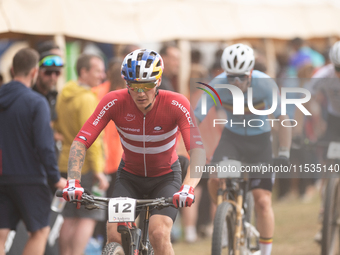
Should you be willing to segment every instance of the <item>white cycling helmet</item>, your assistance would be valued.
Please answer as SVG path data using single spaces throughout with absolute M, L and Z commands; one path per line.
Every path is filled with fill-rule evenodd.
M 244 74 L 249 75 L 251 70 L 253 69 L 255 62 L 254 52 L 253 49 L 246 45 L 239 43 L 240 44 L 235 44 L 227 47 L 223 52 L 221 59 L 221 67 L 226 71 L 224 72 L 235 74 Z
M 339 41 L 335 43 L 330 50 L 329 55 L 331 62 L 336 66 L 340 66 L 340 41 Z

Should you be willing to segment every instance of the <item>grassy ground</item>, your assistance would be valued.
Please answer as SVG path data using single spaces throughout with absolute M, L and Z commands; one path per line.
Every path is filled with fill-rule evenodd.
M 281 202 L 274 202 L 273 206 L 275 214 L 275 231 L 272 255 L 285 255 L 289 254 L 300 255 L 320 255 L 320 247 L 313 240 L 314 236 L 321 226 L 317 222 L 320 203 L 319 199 L 316 195 L 310 203 L 303 203 L 297 199 L 292 199 Z M 211 239 L 205 239 L 189 245 L 183 242 L 180 242 L 173 245 L 176 255 L 209 255 L 211 250 Z

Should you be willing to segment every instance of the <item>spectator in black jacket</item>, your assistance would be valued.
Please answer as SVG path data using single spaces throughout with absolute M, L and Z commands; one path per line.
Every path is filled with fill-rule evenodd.
M 53 134 L 50 125 L 50 113 L 46 98 L 30 89 L 37 76 L 39 55 L 34 49 L 26 48 L 17 52 L 13 59 L 13 67 L 14 80 L 0 87 L 0 214 L 0 255 L 4 255 L 5 241 L 10 230 L 15 230 L 19 219 L 23 220 L 30 235 L 23 253 L 25 255 L 31 254 L 40 255 L 44 253 L 45 246 L 50 228 L 49 227 L 50 206 L 52 197 L 47 182 L 48 177 L 54 183 L 56 188 L 62 189 L 66 184 L 66 180 L 60 177 L 55 156 Z

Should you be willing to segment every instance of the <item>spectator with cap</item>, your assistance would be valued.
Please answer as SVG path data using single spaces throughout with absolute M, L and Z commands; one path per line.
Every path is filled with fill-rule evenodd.
M 62 70 L 64 63 L 60 55 L 55 54 L 51 51 L 46 51 L 40 54 L 39 66 L 38 77 L 36 82 L 33 87 L 33 90 L 45 96 L 49 104 L 51 113 L 51 119 L 52 121 L 56 120 L 56 114 L 55 107 L 57 94 L 56 87 L 57 82 Z

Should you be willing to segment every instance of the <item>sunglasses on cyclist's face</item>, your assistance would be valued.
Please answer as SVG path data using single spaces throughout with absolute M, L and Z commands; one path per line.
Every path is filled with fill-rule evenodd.
M 340 73 L 340 66 L 334 66 L 336 72 Z
M 156 86 L 157 82 L 137 83 L 139 82 L 127 82 L 129 88 L 135 92 L 147 92 L 151 90 Z
M 54 70 L 45 70 L 44 73 L 45 76 L 51 76 L 54 72 L 56 76 L 58 76 L 62 73 L 60 71 Z
M 39 67 L 49 67 L 54 66 L 59 67 L 63 67 L 63 61 L 61 57 L 56 55 L 45 56 L 42 60 L 39 61 Z
M 233 83 L 237 81 L 238 80 L 239 82 L 243 82 L 247 80 L 249 76 L 247 75 L 234 75 L 228 74 L 227 77 L 228 83 Z

